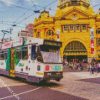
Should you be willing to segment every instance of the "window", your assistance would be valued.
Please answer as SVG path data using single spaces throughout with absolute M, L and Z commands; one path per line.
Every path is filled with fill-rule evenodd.
M 82 26 L 82 30 L 87 30 L 87 27 L 84 23 Z
M 28 59 L 28 48 L 26 47 L 22 47 L 22 59 L 24 60 Z
M 100 38 L 97 38 L 97 46 L 100 46 Z
M 52 30 L 48 30 L 47 33 L 47 35 L 52 35 L 50 36 L 54 35 L 54 32 Z
M 22 56 L 21 51 L 21 47 L 17 47 L 19 48 L 16 48 L 16 52 L 15 53 L 17 54 L 15 54 L 18 58 L 19 59 L 23 58 L 20 56 Z
M 74 30 L 74 25 L 70 25 L 70 29 L 71 31 Z
M 69 25 L 64 25 L 63 27 L 63 31 L 68 31 L 69 29 Z
M 4 60 L 4 54 L 2 50 L 0 53 L 0 60 Z
M 78 23 L 75 27 L 76 30 L 80 30 L 80 25 Z
M 26 60 L 28 59 L 28 48 L 26 47 L 17 47 L 16 50 L 16 55 L 19 59 Z
M 36 45 L 33 45 L 31 49 L 31 59 L 34 60 L 36 59 Z
M 38 72 L 39 71 L 41 70 L 41 66 L 39 64 L 37 67 Z
M 78 31 L 79 32 L 80 31 L 81 33 L 81 30 L 86 31 L 88 31 L 88 24 L 67 24 L 62 26 L 62 31 L 74 32 Z
M 7 59 L 7 50 L 5 50 L 4 53 L 4 59 Z
M 40 36 L 40 32 L 37 32 L 36 37 L 37 38 L 41 37 Z
M 75 6 L 78 5 L 79 5 L 79 1 L 77 0 L 71 0 L 71 4 Z
M 100 34 L 100 29 L 97 29 L 96 32 L 98 34 Z
M 7 58 L 7 50 L 3 50 L 5 51 L 1 51 L 0 54 L 0 60 L 6 60 Z
M 40 47 L 38 47 L 37 52 L 37 59 L 39 62 L 43 62 L 43 58 L 40 51 Z

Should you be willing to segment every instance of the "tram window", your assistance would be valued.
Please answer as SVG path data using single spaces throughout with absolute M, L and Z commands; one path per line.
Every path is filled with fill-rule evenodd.
M 22 47 L 22 59 L 24 60 L 28 59 L 28 48 L 26 47 Z
M 4 53 L 2 52 L 0 52 L 0 60 L 4 60 Z
M 39 46 L 37 49 L 37 59 L 39 62 L 43 62 L 43 58 L 41 52 L 40 53 L 41 50 Z
M 16 48 L 16 56 L 19 58 L 17 59 L 21 59 L 21 48 L 17 47 L 19 48 Z
M 4 51 L 4 59 L 7 59 L 7 51 Z
M 31 49 L 31 59 L 34 60 L 36 59 L 36 46 L 34 44 Z

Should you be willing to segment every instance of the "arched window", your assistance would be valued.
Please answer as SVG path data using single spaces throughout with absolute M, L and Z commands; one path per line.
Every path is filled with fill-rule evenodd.
M 85 47 L 81 42 L 77 41 L 73 41 L 69 43 L 65 48 L 64 53 L 72 53 L 85 52 L 83 53 L 87 52 L 86 48 Z
M 37 32 L 36 37 L 37 38 L 41 37 L 40 36 L 40 32 Z
M 100 34 L 100 29 L 99 27 L 96 31 L 97 34 Z
M 53 30 L 48 30 L 46 34 L 48 36 L 53 36 L 54 34 Z

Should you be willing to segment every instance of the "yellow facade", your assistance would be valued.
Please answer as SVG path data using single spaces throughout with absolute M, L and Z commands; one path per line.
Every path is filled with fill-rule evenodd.
M 40 14 L 39 18 L 35 19 L 34 22 L 34 32 L 33 36 L 35 37 L 47 39 L 53 40 L 57 40 L 57 34 L 60 33 L 60 40 L 63 44 L 62 48 L 61 49 L 61 53 L 62 57 L 65 56 L 87 56 L 87 58 L 95 58 L 99 60 L 100 58 L 100 14 L 96 14 L 94 11 L 94 10 L 89 3 L 89 0 L 59 0 L 58 3 L 58 5 L 55 16 L 50 16 L 48 11 L 44 11 Z

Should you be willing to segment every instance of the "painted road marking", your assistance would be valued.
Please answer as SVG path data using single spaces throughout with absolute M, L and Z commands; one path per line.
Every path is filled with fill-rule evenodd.
M 23 92 L 13 95 L 7 96 L 3 98 L 0 98 L 0 100 L 2 100 L 16 96 L 22 95 L 27 93 L 35 91 L 41 89 L 43 87 L 38 87 L 38 88 L 27 91 Z

